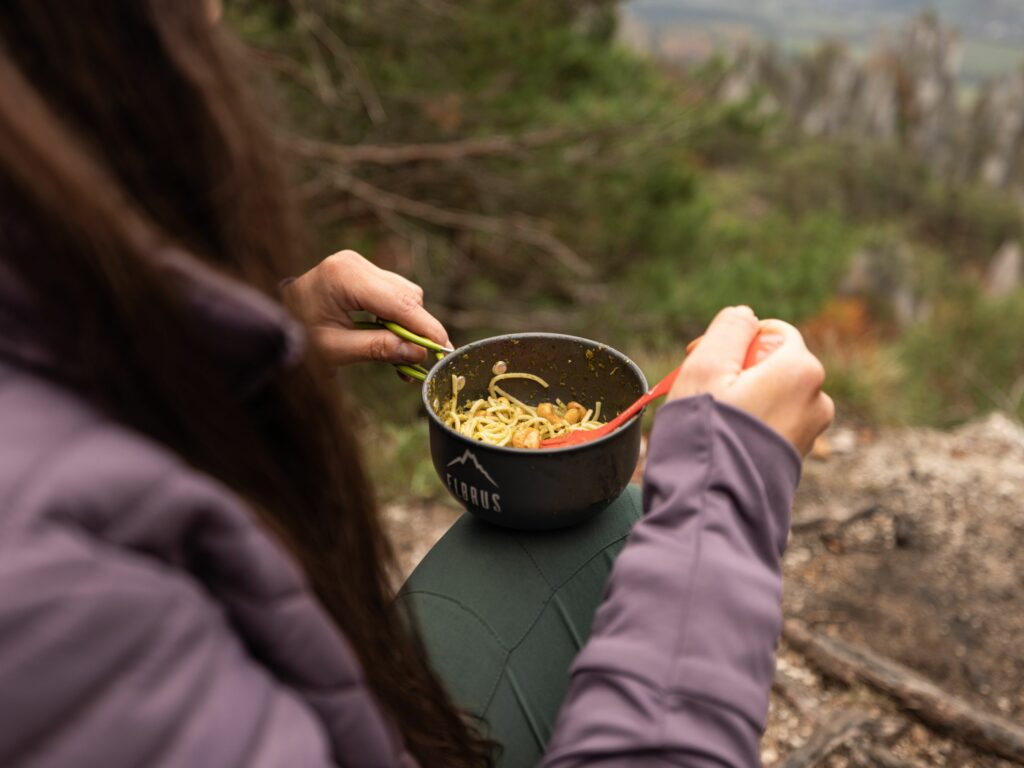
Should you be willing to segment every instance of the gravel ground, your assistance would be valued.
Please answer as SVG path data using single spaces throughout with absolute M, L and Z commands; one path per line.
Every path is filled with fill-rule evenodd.
M 794 508 L 792 538 L 784 561 L 787 617 L 801 619 L 815 629 L 865 647 L 908 666 L 980 708 L 1024 723 L 1024 511 L 1024 428 L 999 415 L 950 433 L 916 429 L 866 433 L 835 429 L 808 462 Z M 866 716 L 869 723 L 849 745 L 835 749 L 819 766 L 1008 766 L 1012 764 L 975 751 L 928 728 L 899 712 L 892 701 L 863 687 L 826 682 L 806 660 L 783 644 L 762 755 L 766 766 L 782 765 L 815 734 L 852 712 Z M 408 572 L 459 515 L 451 505 L 410 505 L 385 510 L 404 571 Z

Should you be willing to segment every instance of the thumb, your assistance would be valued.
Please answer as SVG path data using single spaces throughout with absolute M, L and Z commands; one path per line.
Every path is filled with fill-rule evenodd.
M 752 309 L 746 306 L 739 306 L 722 309 L 709 326 L 700 342 L 689 356 L 689 361 L 705 370 L 716 370 L 722 373 L 737 373 L 742 370 L 748 349 L 759 331 L 759 322 Z
M 413 364 L 422 363 L 426 356 L 426 349 L 404 341 L 389 331 L 356 330 L 332 327 L 320 327 L 313 331 L 315 346 L 320 349 L 329 363 L 339 365 L 370 361 Z

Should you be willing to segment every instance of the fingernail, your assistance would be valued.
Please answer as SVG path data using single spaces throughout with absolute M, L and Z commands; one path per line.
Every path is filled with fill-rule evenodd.
M 403 360 L 412 363 L 419 363 L 423 361 L 426 353 L 425 349 L 417 345 L 407 342 L 402 342 L 399 348 L 399 352 Z

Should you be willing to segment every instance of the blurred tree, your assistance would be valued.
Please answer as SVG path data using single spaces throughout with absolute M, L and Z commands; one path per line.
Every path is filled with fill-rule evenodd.
M 566 330 L 592 326 L 608 280 L 647 258 L 689 250 L 700 206 L 695 183 L 694 146 L 759 128 L 743 116 L 744 106 L 723 107 L 694 95 L 700 81 L 681 84 L 614 45 L 615 3 L 608 0 L 350 0 L 290 0 L 283 4 L 266 0 L 239 0 L 230 8 L 234 23 L 276 79 L 290 125 L 283 142 L 300 167 L 303 195 L 324 249 L 340 242 L 365 249 L 375 260 L 420 280 L 455 331 L 543 326 Z

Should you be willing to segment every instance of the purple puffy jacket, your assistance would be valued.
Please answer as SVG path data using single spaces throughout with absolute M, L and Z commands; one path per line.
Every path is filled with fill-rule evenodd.
M 187 466 L 167 448 L 110 420 L 62 382 L 58 340 L 48 338 L 29 298 L 5 270 L 0 255 L 0 766 L 202 768 L 349 766 L 367 768 L 416 765 L 365 684 L 357 658 L 310 593 L 295 562 L 259 528 L 243 501 L 226 487 Z M 763 425 L 706 397 L 664 407 L 652 440 L 645 496 L 647 513 L 619 558 L 592 637 L 574 666 L 571 687 L 544 765 L 553 766 L 756 765 L 781 620 L 779 559 L 787 534 L 789 503 L 799 475 L 799 460 L 792 448 Z M 163 256 L 169 278 L 182 282 L 194 312 L 245 387 L 299 355 L 303 334 L 278 305 L 185 256 Z

